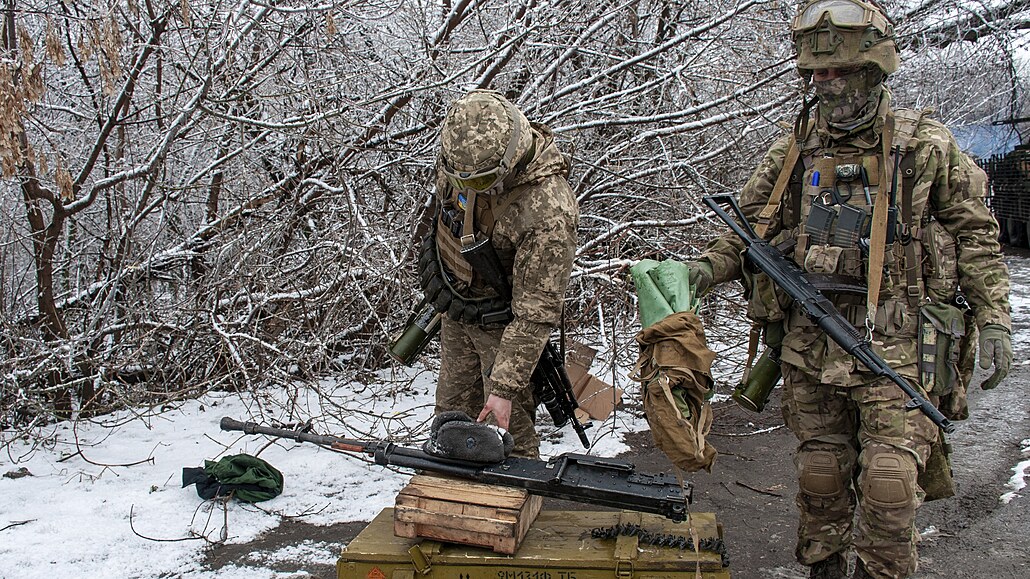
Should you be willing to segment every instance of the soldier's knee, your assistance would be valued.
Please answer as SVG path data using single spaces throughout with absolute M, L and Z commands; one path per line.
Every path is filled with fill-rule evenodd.
M 912 505 L 915 497 L 915 485 L 917 470 L 914 457 L 905 451 L 888 447 L 874 448 L 872 454 L 866 461 L 866 466 L 860 485 L 864 499 L 874 506 L 885 508 L 900 508 Z
M 829 498 L 838 497 L 845 494 L 848 484 L 846 470 L 843 466 L 837 452 L 826 448 L 817 448 L 807 449 L 803 448 L 800 452 L 799 463 L 799 486 L 802 493 L 809 496 L 819 498 Z

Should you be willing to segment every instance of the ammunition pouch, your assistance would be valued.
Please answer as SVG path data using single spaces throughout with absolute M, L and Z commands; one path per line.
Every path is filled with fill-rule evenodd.
M 449 279 L 450 274 L 444 267 L 439 256 L 434 231 L 425 237 L 421 243 L 419 262 L 419 279 L 427 301 L 439 312 L 443 313 L 455 321 L 467 324 L 483 325 L 504 324 L 510 322 L 513 317 L 509 301 L 499 296 L 471 298 L 465 296 L 455 289 Z
M 961 379 L 960 367 L 962 342 L 966 332 L 964 311 L 950 304 L 930 303 L 920 307 L 920 329 L 918 345 L 921 384 L 927 393 L 942 396 L 951 394 L 956 387 L 964 389 Z
M 936 220 L 931 220 L 918 232 L 924 255 L 922 275 L 925 283 L 928 298 L 933 302 L 948 303 L 954 298 L 958 286 L 957 245 L 955 238 Z

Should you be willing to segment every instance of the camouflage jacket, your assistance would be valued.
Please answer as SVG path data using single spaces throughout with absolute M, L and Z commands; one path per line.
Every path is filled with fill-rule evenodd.
M 907 224 L 910 238 L 897 240 L 885 250 L 885 268 L 873 330 L 873 349 L 904 376 L 918 376 L 916 336 L 919 328 L 919 305 L 933 301 L 949 301 L 960 288 L 974 310 L 977 327 L 995 323 L 1010 328 L 1007 269 L 1001 258 L 997 223 L 985 205 L 986 175 L 959 147 L 948 128 L 913 111 L 890 111 L 889 95 L 885 93 L 878 118 L 869 129 L 841 138 L 817 123 L 799 149 L 806 168 L 800 202 L 787 191 L 765 235 L 778 247 L 794 247 L 790 256 L 808 273 L 842 274 L 866 280 L 869 261 L 860 247 L 843 248 L 813 241 L 805 226 L 814 198 L 826 191 L 825 166 L 821 184 L 817 165 L 824 156 L 870 168 L 883 161 L 880 139 L 887 114 L 914 119 L 902 154 L 910 160 L 912 223 Z M 780 296 L 787 332 L 783 344 L 782 361 L 810 372 L 814 380 L 842 385 L 859 385 L 869 378 L 855 375 L 864 370 L 789 303 Z M 739 195 L 741 207 L 752 223 L 767 204 L 794 137 L 784 136 L 772 146 Z M 734 234 L 728 234 L 711 241 L 702 257 L 712 264 L 716 283 L 742 278 L 741 258 L 742 244 Z M 865 316 L 864 296 L 830 296 L 841 310 L 860 328 Z M 860 187 L 852 191 L 846 203 L 873 212 Z M 881 188 L 874 175 L 870 189 L 873 202 L 880 191 L 887 192 L 890 184 Z M 919 274 L 915 285 L 906 274 L 910 267 Z
M 490 239 L 505 267 L 509 268 L 514 319 L 505 326 L 490 377 L 492 393 L 511 400 L 517 392 L 528 386 L 532 372 L 551 331 L 560 321 L 564 294 L 569 281 L 577 244 L 578 204 L 567 179 L 569 163 L 556 147 L 550 129 L 533 122 L 533 157 L 523 170 L 512 176 L 501 194 L 490 201 L 494 208 L 503 207 L 494 217 Z M 446 207 L 454 204 L 455 195 L 442 173 L 438 171 L 436 182 L 439 202 Z M 465 290 L 473 295 L 483 291 L 474 286 Z

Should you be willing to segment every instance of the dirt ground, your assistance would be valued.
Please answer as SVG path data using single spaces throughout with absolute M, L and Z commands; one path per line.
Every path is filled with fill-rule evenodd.
M 998 389 L 985 393 L 974 386 L 970 392 L 971 419 L 958 424 L 958 431 L 952 436 L 954 473 L 958 490 L 957 497 L 925 504 L 919 511 L 917 525 L 921 533 L 919 578 L 959 577 L 1001 579 L 1030 577 L 1030 490 L 1006 504 L 1000 501 L 1015 465 L 1028 457 L 1021 456 L 1021 442 L 1030 437 L 1030 345 L 1015 340 L 1015 364 L 1009 378 Z M 761 414 L 748 413 L 730 402 L 717 405 L 712 440 L 720 454 L 712 473 L 693 474 L 695 512 L 714 512 L 723 526 L 734 579 L 799 579 L 807 577 L 807 569 L 794 562 L 796 511 L 793 498 L 797 491 L 793 461 L 794 437 L 783 427 L 778 406 L 774 402 Z M 215 570 L 227 564 L 246 566 L 248 561 L 261 561 L 259 554 L 306 542 L 346 545 L 364 526 L 365 522 L 348 522 L 322 528 L 291 520 L 257 542 L 216 547 L 208 552 L 206 563 Z M 630 460 L 642 471 L 669 471 L 672 465 L 653 447 L 648 431 L 631 435 L 632 451 L 622 458 Z M 1013 296 L 1030 294 L 1030 254 L 1023 252 L 1010 259 Z M 335 569 L 329 563 L 301 568 L 287 561 L 269 565 L 266 560 L 261 566 L 272 567 L 291 577 L 335 577 Z M 544 508 L 562 509 L 591 507 L 547 499 Z M 1030 319 L 1014 311 L 1015 333 L 1029 329 Z M 973 382 L 978 385 L 984 376 L 977 375 Z

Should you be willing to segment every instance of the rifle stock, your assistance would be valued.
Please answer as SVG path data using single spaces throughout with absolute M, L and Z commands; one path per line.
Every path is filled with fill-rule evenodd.
M 801 306 L 809 317 L 835 342 L 877 376 L 888 378 L 901 388 L 910 399 L 906 406 L 909 410 L 918 409 L 947 433 L 953 433 L 956 427 L 932 404 L 872 350 L 871 344 L 863 336 L 837 309 L 832 302 L 806 279 L 801 269 L 792 261 L 786 258 L 768 242 L 758 237 L 751 227 L 736 201 L 731 195 L 704 196 L 704 201 L 746 244 L 745 256 L 751 264 L 770 277 L 772 281 Z M 730 204 L 740 224 L 722 208 L 723 204 Z
M 618 460 L 568 453 L 545 461 L 512 456 L 497 464 L 483 464 L 439 458 L 417 449 L 400 446 L 387 441 L 362 441 L 263 426 L 252 422 L 242 422 L 226 417 L 221 419 L 220 428 L 226 431 L 238 431 L 252 435 L 259 434 L 311 443 L 341 451 L 361 453 L 371 456 L 377 465 L 394 466 L 442 474 L 489 484 L 523 489 L 542 496 L 661 515 L 676 521 L 685 521 L 693 487 L 687 481 L 681 485 L 675 478 L 664 473 L 652 474 L 636 472 L 634 464 Z

